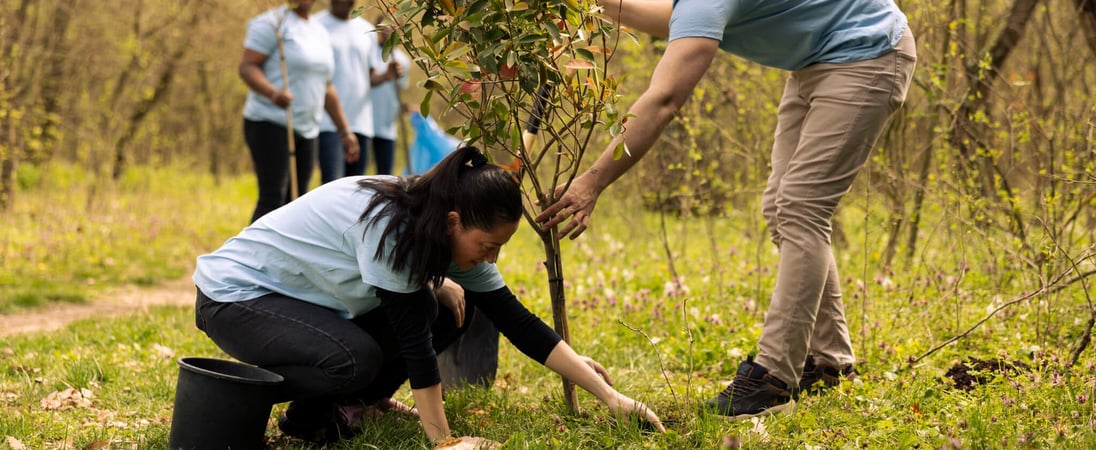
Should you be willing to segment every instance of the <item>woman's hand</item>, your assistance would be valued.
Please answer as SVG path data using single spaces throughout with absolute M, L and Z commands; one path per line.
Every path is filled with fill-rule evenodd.
M 287 90 L 274 89 L 270 95 L 269 98 L 274 104 L 284 109 L 289 107 L 293 100 L 293 96 L 291 92 Z
M 341 141 L 346 151 L 346 156 L 345 158 L 346 162 L 352 164 L 358 161 L 360 157 L 360 146 L 355 133 L 348 130 L 339 131 Z
M 595 360 L 587 356 L 579 355 L 579 359 L 595 371 L 610 387 L 613 383 L 611 378 L 607 370 L 599 363 Z
M 389 398 L 376 401 L 372 404 L 368 405 L 364 408 L 363 415 L 371 419 L 375 419 L 387 412 L 394 412 L 411 415 L 417 417 L 419 414 L 417 409 L 392 398 Z
M 447 439 L 440 442 L 434 447 L 435 449 L 456 450 L 478 450 L 483 449 L 487 450 L 499 448 L 502 444 L 496 441 L 480 437 L 463 436 L 463 437 Z
M 648 423 L 656 430 L 662 433 L 666 431 L 659 418 L 651 409 L 644 404 L 628 397 L 616 391 L 615 397 L 605 402 L 608 407 L 619 420 L 626 421 L 631 421 L 637 419 L 645 420 Z
M 441 286 L 434 289 L 435 296 L 437 297 L 438 303 L 449 309 L 453 314 L 456 320 L 457 327 L 462 327 L 465 316 L 465 300 L 464 289 L 458 284 L 447 278 L 445 278 Z

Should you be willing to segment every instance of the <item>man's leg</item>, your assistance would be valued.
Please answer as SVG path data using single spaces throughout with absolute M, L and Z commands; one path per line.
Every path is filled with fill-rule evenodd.
M 907 53 L 913 46 L 908 31 L 900 50 L 873 60 L 847 64 L 818 64 L 792 74 L 799 99 L 810 106 L 799 128 L 799 139 L 778 180 L 771 180 L 767 190 L 770 224 L 774 228 L 781 255 L 776 284 L 759 344 L 760 352 L 756 361 L 790 386 L 798 382 L 815 327 L 826 329 L 827 346 L 820 342 L 818 349 L 836 364 L 851 364 L 854 358 L 845 323 L 837 273 L 830 245 L 831 219 L 841 198 L 846 194 L 890 117 L 905 98 L 916 54 Z M 827 303 L 818 315 L 824 297 Z

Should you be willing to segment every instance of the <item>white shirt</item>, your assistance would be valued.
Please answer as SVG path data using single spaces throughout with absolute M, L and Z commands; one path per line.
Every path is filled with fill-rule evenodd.
M 363 176 L 343 178 L 324 184 L 290 203 L 267 214 L 224 243 L 222 247 L 211 253 L 198 257 L 193 281 L 208 298 L 222 302 L 248 301 L 271 293 L 276 293 L 335 310 L 346 318 L 354 318 L 381 305 L 376 288 L 399 293 L 415 292 L 424 287 L 410 281 L 406 268 L 393 269 L 389 260 L 376 261 L 374 257 L 378 248 L 384 244 L 387 258 L 392 255 L 394 241 L 381 241 L 381 235 L 388 220 L 381 219 L 374 227 L 359 219 L 375 192 L 360 188 L 358 182 Z M 451 263 L 447 277 L 471 291 L 487 292 L 502 288 L 505 284 L 495 265 L 485 262 L 463 271 Z
M 341 106 L 348 120 L 351 131 L 367 136 L 374 136 L 374 115 L 370 98 L 371 87 L 370 70 L 383 71 L 383 66 L 377 45 L 377 34 L 374 25 L 360 17 L 343 20 L 333 15 L 328 11 L 323 11 L 313 16 L 315 20 L 326 28 L 330 37 L 334 53 L 335 67 L 333 81 Z M 320 130 L 324 132 L 333 132 L 338 130 L 329 116 L 325 115 L 320 124 Z
M 306 138 L 315 138 L 319 133 L 319 123 L 325 114 L 324 101 L 328 82 L 332 79 L 334 68 L 334 59 L 330 40 L 326 29 L 315 21 L 303 19 L 285 6 L 266 11 L 248 22 L 244 47 L 267 56 L 262 68 L 264 75 L 278 90 L 284 87 L 280 64 L 280 55 L 275 32 L 280 21 L 283 37 L 290 91 L 294 97 L 291 107 L 294 132 Z M 253 91 L 249 91 L 244 107 L 243 118 L 254 121 L 264 121 L 286 126 L 286 114 L 284 109 L 276 105 L 268 98 Z

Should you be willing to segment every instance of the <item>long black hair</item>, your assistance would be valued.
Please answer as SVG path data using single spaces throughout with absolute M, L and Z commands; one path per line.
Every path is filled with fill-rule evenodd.
M 451 242 L 447 222 L 447 212 L 457 211 L 463 227 L 490 231 L 496 224 L 517 222 L 522 216 L 523 207 L 520 187 L 509 171 L 488 162 L 485 156 L 475 147 L 462 147 L 453 152 L 424 174 L 407 178 L 364 178 L 358 185 L 376 192 L 358 220 L 365 221 L 374 210 L 381 209 L 366 225 L 374 227 L 380 218 L 387 217 L 389 221 L 381 235 L 382 242 L 394 238 L 395 244 L 390 257 L 393 270 L 409 269 L 410 282 L 440 284 L 448 270 L 451 259 Z M 374 259 L 381 262 L 386 256 L 385 245 L 379 245 Z

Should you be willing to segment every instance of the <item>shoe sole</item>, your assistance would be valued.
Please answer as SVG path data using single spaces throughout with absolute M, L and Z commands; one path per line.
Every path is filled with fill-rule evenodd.
M 729 422 L 739 421 L 756 417 L 762 417 L 781 413 L 790 412 L 795 408 L 795 400 L 789 400 L 789 402 L 769 408 L 760 412 L 752 414 L 741 414 L 734 416 L 719 416 Z

